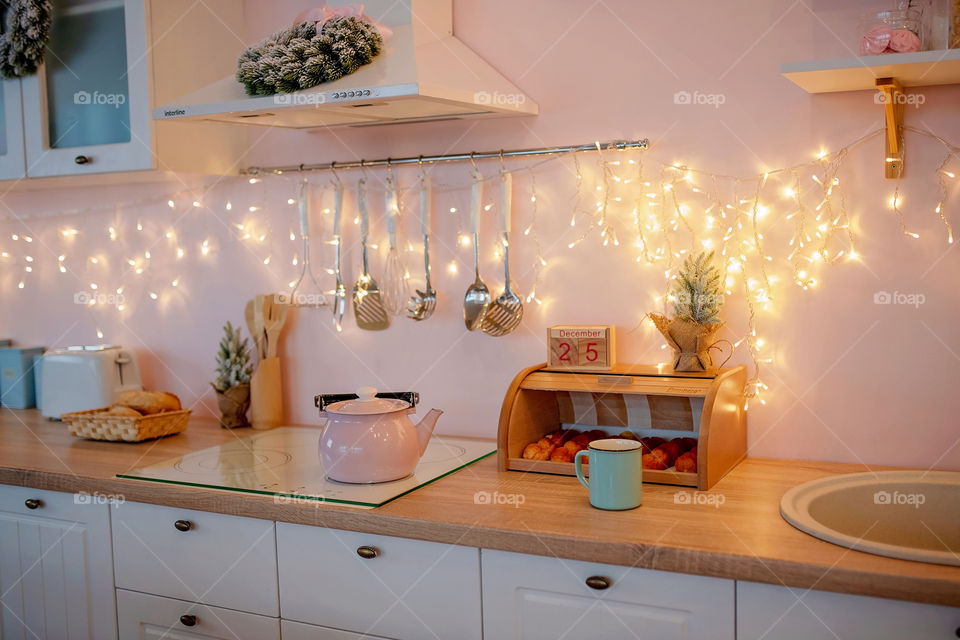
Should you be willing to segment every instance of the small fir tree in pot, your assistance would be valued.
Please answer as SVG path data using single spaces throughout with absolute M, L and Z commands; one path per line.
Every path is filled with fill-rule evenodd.
M 696 256 L 691 255 L 686 258 L 677 276 L 671 291 L 674 302 L 674 318 L 668 318 L 662 314 L 650 313 L 651 318 L 674 352 L 674 371 L 705 371 L 713 367 L 710 349 L 715 347 L 715 335 L 724 324 L 718 317 L 723 301 L 720 270 L 713 264 L 714 252 L 703 252 Z
M 247 338 L 242 338 L 240 328 L 236 328 L 228 321 L 224 327 L 224 335 L 220 342 L 216 358 L 216 379 L 212 384 L 217 394 L 218 405 L 222 415 L 220 421 L 222 427 L 227 428 L 245 427 L 250 425 L 246 415 L 250 405 L 250 379 L 252 371 L 249 344 Z

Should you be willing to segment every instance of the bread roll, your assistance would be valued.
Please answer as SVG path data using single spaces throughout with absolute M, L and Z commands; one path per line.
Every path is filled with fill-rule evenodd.
M 683 454 L 676 460 L 675 467 L 676 471 L 681 472 L 697 472 L 697 458 L 695 453 L 688 452 Z
M 646 469 L 664 470 L 668 467 L 662 457 L 654 456 L 653 453 L 642 454 L 642 467 Z
M 176 395 L 166 392 L 136 391 L 127 391 L 120 394 L 114 403 L 115 407 L 128 407 L 136 410 L 145 416 L 166 411 L 181 410 L 181 404 L 179 399 Z
M 117 416 L 138 417 L 142 417 L 141 413 L 135 409 L 124 406 L 113 406 L 103 413 Z

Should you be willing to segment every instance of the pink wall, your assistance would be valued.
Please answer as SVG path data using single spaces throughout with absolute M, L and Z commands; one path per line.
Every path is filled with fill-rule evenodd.
M 604 3 L 455 1 L 456 34 L 539 103 L 542 114 L 534 118 L 454 122 L 314 133 L 273 131 L 251 149 L 248 163 L 296 163 L 589 142 L 598 139 L 649 137 L 654 146 L 644 157 L 649 177 L 656 179 L 658 162 L 679 162 L 718 173 L 749 176 L 765 170 L 809 161 L 820 148 L 833 149 L 881 126 L 881 111 L 868 92 L 810 96 L 778 75 L 781 61 L 849 55 L 853 16 L 869 8 L 870 2 L 812 3 L 813 11 L 786 0 L 655 4 L 613 0 Z M 881 177 L 882 139 L 875 138 L 852 152 L 840 176 L 864 261 L 844 262 L 818 271 L 819 288 L 804 293 L 790 283 L 783 257 L 789 234 L 786 200 L 772 195 L 767 251 L 779 258 L 770 269 L 788 277 L 774 292 L 774 310 L 761 315 L 761 332 L 775 361 L 764 369 L 767 403 L 750 405 L 750 455 L 959 469 L 956 379 L 960 371 L 958 252 L 946 243 L 942 225 L 933 211 L 939 191 L 933 174 L 944 149 L 930 139 L 909 135 L 902 209 L 918 240 L 903 236 L 886 202 L 895 186 Z M 210 389 L 215 345 L 224 320 L 242 323 L 244 303 L 253 293 L 281 289 L 297 275 L 289 260 L 300 247 L 287 236 L 296 226 L 293 181 L 277 177 L 252 186 L 239 178 L 223 180 L 202 197 L 204 208 L 191 209 L 192 195 L 178 199 L 176 211 L 162 204 L 75 216 L 2 223 L 2 235 L 32 233 L 33 247 L 3 239 L 4 250 L 34 251 L 38 266 L 18 291 L 23 264 L 6 259 L 0 278 L 5 296 L 2 331 L 21 342 L 54 345 L 95 341 L 98 326 L 108 340 L 137 348 L 148 386 L 173 390 L 202 415 L 217 409 Z M 493 436 L 504 390 L 520 367 L 543 360 L 545 326 L 557 323 L 616 323 L 621 362 L 664 361 L 659 335 L 648 325 L 633 330 L 664 287 L 663 268 L 637 264 L 628 206 L 612 211 L 624 245 L 603 249 L 596 233 L 572 250 L 565 248 L 581 231 L 569 228 L 572 168 L 569 158 L 544 166 L 537 175 L 540 241 L 549 264 L 539 291 L 545 304 L 530 306 L 520 330 L 499 340 L 464 331 L 459 304 L 472 275 L 470 248 L 455 245 L 467 218 L 446 212 L 452 206 L 466 211 L 469 194 L 466 166 L 433 168 L 434 180 L 451 186 L 436 195 L 434 274 L 441 301 L 434 318 L 420 325 L 401 318 L 385 333 L 365 333 L 356 328 L 349 310 L 344 333 L 335 335 L 328 310 L 292 312 L 282 346 L 286 378 L 285 401 L 291 421 L 313 423 L 312 396 L 372 384 L 384 389 L 418 389 L 425 405 L 444 409 L 440 432 Z M 10 193 L 3 199 L 19 215 L 47 215 L 61 210 L 170 193 L 172 186 Z M 925 105 L 907 109 L 907 123 L 960 143 L 960 86 L 924 88 Z M 522 294 L 533 283 L 534 244 L 519 233 L 530 221 L 529 176 L 516 176 L 514 278 Z M 309 2 L 246 2 L 249 41 L 275 31 Z M 127 310 L 76 307 L 72 296 L 91 282 L 110 290 L 126 285 Z M 483 277 L 497 291 L 503 274 L 493 256 L 494 216 L 485 216 L 481 240 Z M 921 307 L 874 305 L 873 295 L 881 290 L 924 294 Z M 745 303 L 738 289 L 724 312 L 733 338 L 744 334 Z M 724 94 L 721 107 L 673 104 L 675 91 Z M 152 246 L 151 266 L 142 276 L 124 275 L 125 259 Z M 346 280 L 357 277 L 356 227 L 347 232 Z M 262 243 L 238 240 L 235 224 L 250 222 L 269 238 Z M 316 264 L 330 266 L 333 248 L 317 240 L 314 245 Z M 582 156 L 587 188 L 596 185 L 596 156 Z M 317 212 L 313 236 L 329 238 L 330 217 Z M 407 216 L 401 234 L 418 248 L 414 215 Z M 415 282 L 420 280 L 419 252 L 403 256 Z M 177 239 L 152 243 L 176 219 Z M 317 190 L 315 211 L 331 205 L 330 193 Z M 955 220 L 960 197 L 955 187 L 947 214 Z M 105 229 L 115 221 L 122 237 L 111 244 Z M 59 274 L 55 258 L 65 252 L 70 273 Z M 56 235 L 65 226 L 81 230 L 73 240 Z M 374 218 L 375 238 L 386 240 L 381 218 Z M 210 256 L 198 255 L 203 239 L 211 240 Z M 183 261 L 175 260 L 175 246 L 188 249 Z M 399 178 L 409 186 L 415 173 L 407 170 Z M 89 254 L 102 257 L 97 265 L 80 260 Z M 446 269 L 453 260 L 460 268 L 455 276 Z M 748 362 L 742 350 L 733 361 Z

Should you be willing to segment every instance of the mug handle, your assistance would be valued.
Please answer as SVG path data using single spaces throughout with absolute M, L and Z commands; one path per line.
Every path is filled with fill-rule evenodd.
M 589 455 L 589 450 L 581 450 L 576 453 L 574 463 L 575 461 L 575 470 L 577 478 L 581 484 L 589 490 L 589 482 L 585 479 L 582 468 L 582 461 L 583 457 Z

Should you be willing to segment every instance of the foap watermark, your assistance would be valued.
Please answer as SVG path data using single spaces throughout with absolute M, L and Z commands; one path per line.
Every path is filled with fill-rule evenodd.
M 912 506 L 917 509 L 926 502 L 925 494 L 921 493 L 903 493 L 899 491 L 888 492 L 880 490 L 874 493 L 873 498 L 874 504 L 881 505 L 907 505 Z
M 90 493 L 83 491 L 74 494 L 74 503 L 79 505 L 100 504 L 109 504 L 119 506 L 126 502 L 125 496 L 121 494 L 106 494 L 97 492 Z
M 87 306 L 102 305 L 119 306 L 126 304 L 126 299 L 123 294 L 102 292 L 98 291 L 78 291 L 73 295 L 74 304 Z
M 698 91 L 690 92 L 681 90 L 675 93 L 673 97 L 674 104 L 681 105 L 703 105 L 712 106 L 717 109 L 726 102 L 725 94 L 719 93 L 705 93 Z
M 300 106 L 317 105 L 326 104 L 327 100 L 325 93 L 289 93 L 287 94 L 275 94 L 272 99 L 276 105 L 291 106 Z
M 691 492 L 683 491 L 677 491 L 674 495 L 674 504 L 697 505 L 708 505 L 718 509 L 725 502 L 725 495 L 720 493 L 695 491 Z
M 522 94 L 503 93 L 496 91 L 492 93 L 485 91 L 479 91 L 474 94 L 474 103 L 482 105 L 503 106 L 518 106 L 524 104 L 526 100 L 526 96 Z
M 74 104 L 81 105 L 108 105 L 117 108 L 125 104 L 127 99 L 125 94 L 119 93 L 102 93 L 98 91 L 89 92 L 81 90 L 74 93 L 73 98 Z
M 874 96 L 874 100 L 875 104 L 885 104 L 889 101 L 898 105 L 911 105 L 916 108 L 925 103 L 925 95 L 922 93 L 912 93 L 908 94 L 900 92 L 894 92 L 890 95 L 883 91 L 878 91 Z
M 892 292 L 882 291 L 876 291 L 873 297 L 874 304 L 881 305 L 900 305 L 913 306 L 916 308 L 925 303 L 925 295 L 921 293 L 908 293 L 896 291 Z
M 318 506 L 324 502 L 324 495 L 301 496 L 276 494 L 273 497 L 274 504 L 279 505 L 303 505 Z
M 511 505 L 518 509 L 525 502 L 525 495 L 516 493 L 503 493 L 496 491 L 490 492 L 481 490 L 474 493 L 473 498 L 475 504 L 482 505 Z

